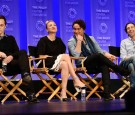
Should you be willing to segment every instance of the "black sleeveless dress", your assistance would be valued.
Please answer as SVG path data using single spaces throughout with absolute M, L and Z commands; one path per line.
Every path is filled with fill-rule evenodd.
M 54 66 L 55 61 L 60 54 L 64 54 L 66 50 L 66 46 L 65 45 L 61 39 L 62 38 L 56 37 L 55 41 L 48 40 L 50 39 L 46 36 L 45 36 L 43 37 L 39 40 L 39 41 L 37 45 L 37 51 L 38 55 L 48 55 L 53 57 L 48 57 L 45 61 L 45 63 L 46 67 L 51 68 L 52 68 L 53 64 Z

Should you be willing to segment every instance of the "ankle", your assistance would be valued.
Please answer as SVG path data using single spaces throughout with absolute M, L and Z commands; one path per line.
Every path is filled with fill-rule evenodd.
M 77 76 L 73 78 L 74 83 L 75 82 L 79 80 L 79 78 Z
M 64 90 L 65 91 L 61 90 L 61 94 L 60 92 L 61 98 L 67 98 L 66 91 Z
M 66 88 L 62 88 L 61 91 L 61 93 L 65 93 L 66 92 Z

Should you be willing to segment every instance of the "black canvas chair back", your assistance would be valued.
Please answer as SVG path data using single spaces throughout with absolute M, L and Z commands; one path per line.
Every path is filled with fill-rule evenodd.
M 118 57 L 120 57 L 120 47 L 113 46 L 109 46 L 109 52 L 114 55 Z
M 34 57 L 38 57 L 37 51 L 37 47 L 35 46 L 28 46 L 29 54 L 29 55 Z
M 28 46 L 29 54 L 29 55 L 34 57 L 37 58 L 38 56 L 37 51 L 37 47 L 35 46 Z M 49 74 L 55 74 L 56 76 L 60 74 L 60 72 L 54 72 L 53 70 L 49 70 Z M 43 67 L 42 63 L 40 64 L 39 65 L 38 67 Z M 38 60 L 35 60 L 36 63 L 38 63 Z

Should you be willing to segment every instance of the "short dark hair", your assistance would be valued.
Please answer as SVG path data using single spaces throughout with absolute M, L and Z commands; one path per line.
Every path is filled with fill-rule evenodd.
M 3 19 L 5 22 L 5 26 L 7 23 L 5 16 L 1 15 L 0 14 L 0 19 Z
M 86 25 L 84 21 L 80 19 L 79 19 L 75 21 L 74 21 L 72 25 L 72 29 L 74 25 L 74 24 L 78 24 L 79 26 L 85 30 L 86 29 Z
M 128 22 L 125 26 L 125 31 L 127 34 L 127 27 L 129 24 L 133 24 L 135 27 L 135 23 L 131 22 Z

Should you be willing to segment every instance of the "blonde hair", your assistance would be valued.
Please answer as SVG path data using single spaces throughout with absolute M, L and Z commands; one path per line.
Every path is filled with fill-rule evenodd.
M 44 23 L 46 24 L 46 30 L 47 28 L 47 24 L 50 22 L 55 22 L 52 20 L 48 20 Z

